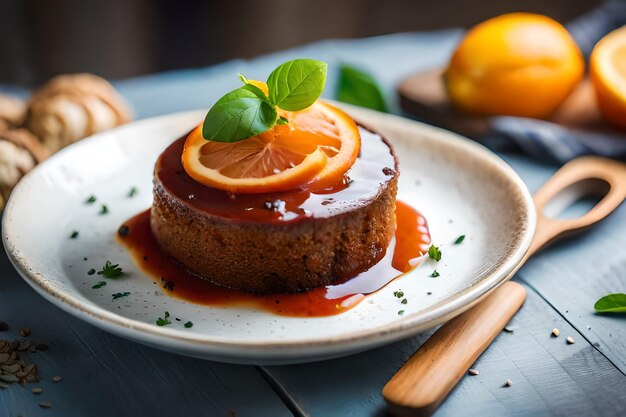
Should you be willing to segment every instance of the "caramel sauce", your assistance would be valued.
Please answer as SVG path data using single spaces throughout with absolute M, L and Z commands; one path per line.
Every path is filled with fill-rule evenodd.
M 155 165 L 155 175 L 157 187 L 161 187 L 173 198 L 184 202 L 192 209 L 237 222 L 256 222 L 285 224 L 309 218 L 324 218 L 351 211 L 377 198 L 383 184 L 390 182 L 398 175 L 397 162 L 388 145 L 381 136 L 364 128 L 359 127 L 361 138 L 360 154 L 355 163 L 338 182 L 324 189 L 316 189 L 304 188 L 281 192 L 253 194 L 231 194 L 225 191 L 205 186 L 197 182 L 186 173 L 181 162 L 181 156 L 186 135 L 175 141 L 162 153 Z
M 138 266 L 155 280 L 167 295 L 189 302 L 203 305 L 225 307 L 246 307 L 262 309 L 282 316 L 305 317 L 316 317 L 340 314 L 354 307 L 368 295 L 378 291 L 396 278 L 408 272 L 418 266 L 422 255 L 429 248 L 430 238 L 426 220 L 420 213 L 407 204 L 397 201 L 396 206 L 396 218 L 397 226 L 394 238 L 384 257 L 373 267 L 344 282 L 296 294 L 255 295 L 218 286 L 187 271 L 173 259 L 162 252 L 150 230 L 150 209 L 143 212 L 124 223 L 124 233 L 119 233 L 119 240 L 128 249 Z

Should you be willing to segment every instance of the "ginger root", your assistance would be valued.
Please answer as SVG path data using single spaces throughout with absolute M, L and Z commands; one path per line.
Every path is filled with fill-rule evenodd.
M 10 194 L 13 188 L 22 177 L 48 156 L 48 152 L 41 144 L 28 130 L 22 129 L 15 129 L 11 130 L 0 131 L 0 210 L 3 209 Z
M 24 120 L 26 112 L 26 104 L 21 100 L 12 96 L 0 95 L 0 132 L 14 128 L 22 124 Z
M 48 150 L 52 153 L 87 136 L 122 124 L 131 120 L 131 113 L 127 104 L 124 100 L 106 80 L 91 74 L 58 75 L 40 88 L 29 101 L 26 123 L 26 127 L 34 133 Z

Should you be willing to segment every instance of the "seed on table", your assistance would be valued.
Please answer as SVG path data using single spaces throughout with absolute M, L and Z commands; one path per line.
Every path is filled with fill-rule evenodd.
M 1 369 L 5 372 L 6 372 L 10 374 L 14 374 L 21 370 L 22 368 L 20 364 L 19 363 L 15 363 L 11 365 L 1 365 L 0 368 Z
M 28 337 L 30 335 L 31 331 L 28 327 L 24 327 L 20 330 L 20 334 L 24 337 Z
M 35 370 L 36 365 L 33 363 L 25 365 L 24 366 L 23 371 L 25 374 L 29 374 Z
M 22 340 L 21 342 L 20 340 L 18 347 L 17 345 L 17 350 L 20 351 L 24 351 L 28 350 L 31 346 L 32 344 L 27 340 Z
M 32 388 L 32 393 L 37 395 L 42 393 L 43 392 L 42 388 L 38 387 Z
M 52 382 L 57 383 L 57 382 L 61 382 L 63 379 L 63 377 L 59 376 L 53 376 L 52 378 Z
M 513 333 L 515 329 L 515 327 L 509 326 L 505 326 L 503 330 L 508 333 Z
M 551 333 L 552 336 L 554 337 L 558 337 L 560 333 L 559 329 L 558 328 L 554 328 Z
M 51 402 L 42 402 L 38 404 L 40 405 L 39 406 L 43 408 L 52 408 L 52 406 Z
M 18 377 L 12 374 L 4 374 L 0 375 L 0 381 L 8 383 L 11 383 L 18 382 Z
M 513 384 L 511 379 L 507 379 L 504 384 L 503 387 L 511 387 Z
M 570 336 L 569 335 L 566 339 L 567 344 L 574 344 L 575 342 L 575 340 Z
M 468 372 L 470 374 L 468 375 L 474 376 L 479 375 L 480 371 L 476 369 L 470 368 Z
M 38 375 L 34 373 L 29 373 L 31 374 L 26 375 L 25 380 L 24 378 L 25 383 L 35 383 L 40 382 L 40 380 Z M 21 382 L 23 382 L 22 380 Z

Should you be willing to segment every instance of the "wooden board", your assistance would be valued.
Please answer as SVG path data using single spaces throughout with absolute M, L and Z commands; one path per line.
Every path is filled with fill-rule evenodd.
M 456 109 L 449 100 L 446 93 L 443 72 L 442 68 L 435 69 L 415 74 L 402 81 L 397 87 L 401 107 L 407 113 L 417 118 L 466 135 L 474 137 L 482 136 L 490 131 L 490 117 L 467 114 Z M 572 93 L 549 120 L 556 123 L 573 128 L 616 134 L 625 134 L 614 129 L 603 121 L 598 109 L 593 89 L 589 81 L 585 79 Z

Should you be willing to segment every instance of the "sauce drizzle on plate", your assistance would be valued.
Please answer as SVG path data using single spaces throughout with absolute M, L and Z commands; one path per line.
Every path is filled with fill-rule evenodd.
M 128 220 L 122 227 L 125 232 L 118 235 L 118 240 L 128 249 L 137 265 L 146 273 L 151 276 L 167 295 L 190 302 L 203 305 L 223 307 L 248 307 L 262 309 L 281 316 L 304 317 L 319 317 L 340 314 L 354 307 L 366 297 L 382 288 L 398 277 L 416 268 L 427 251 L 431 241 L 426 219 L 412 207 L 400 201 L 396 201 L 396 218 L 397 226 L 395 235 L 384 257 L 373 267 L 343 282 L 295 294 L 283 294 L 257 295 L 221 287 L 190 273 L 161 250 L 153 236 L 150 227 L 150 210 L 145 211 Z

